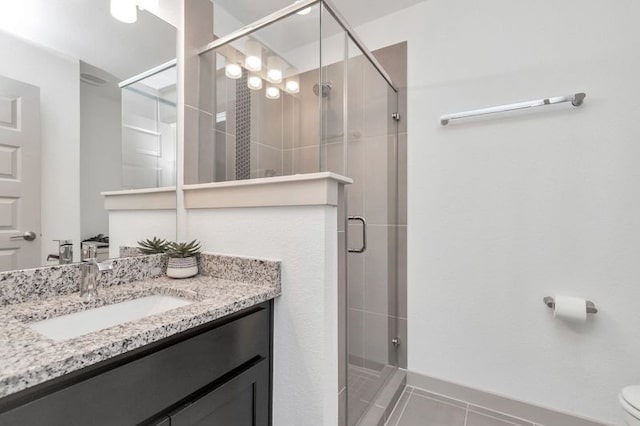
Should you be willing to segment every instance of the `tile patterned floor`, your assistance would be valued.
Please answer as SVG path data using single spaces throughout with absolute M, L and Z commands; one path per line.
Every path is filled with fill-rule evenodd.
M 516 418 L 464 402 L 428 392 L 418 388 L 407 386 L 385 426 L 521 426 L 541 426 L 528 421 Z
M 354 424 L 362 415 L 365 412 L 376 393 L 379 386 L 378 382 L 380 378 L 380 372 L 350 364 L 348 368 L 349 398 L 349 423 Z
M 371 400 L 375 393 L 371 390 L 376 387 L 377 383 L 380 378 L 380 372 L 378 371 L 365 368 L 353 365 L 349 365 L 349 384 L 351 393 L 354 398 L 362 399 L 368 402 Z

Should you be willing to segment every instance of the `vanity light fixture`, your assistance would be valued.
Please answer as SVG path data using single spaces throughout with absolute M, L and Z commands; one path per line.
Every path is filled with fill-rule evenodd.
M 288 93 L 295 94 L 299 93 L 300 88 L 299 81 L 299 76 L 295 75 L 297 76 L 292 76 L 286 79 L 285 88 L 285 89 Z
M 224 57 L 226 63 L 225 68 L 225 74 L 227 78 L 234 79 L 238 79 L 242 77 L 243 73 L 242 68 L 240 64 L 241 60 L 238 56 L 238 52 L 234 49 L 230 49 L 232 50 Z
M 247 85 L 249 89 L 256 90 L 261 90 L 263 85 L 262 80 L 260 77 L 254 74 L 250 74 L 247 80 Z
M 274 56 L 270 56 L 267 60 L 267 80 L 272 83 L 278 84 L 282 82 L 283 73 L 282 68 L 282 62 L 279 57 Z
M 262 70 L 262 49 L 261 45 L 257 42 L 252 40 L 248 40 L 245 44 L 246 55 L 245 58 L 245 68 L 250 71 L 254 71 L 256 72 Z
M 240 65 L 236 63 L 228 63 L 225 67 L 225 76 L 231 79 L 238 79 L 242 77 L 242 69 Z
M 265 94 L 267 99 L 279 99 L 280 97 L 280 90 L 277 86 L 268 85 L 266 89 L 266 93 Z
M 137 19 L 137 6 L 135 0 L 110 0 L 110 12 L 113 17 L 118 20 L 125 23 L 135 23 Z

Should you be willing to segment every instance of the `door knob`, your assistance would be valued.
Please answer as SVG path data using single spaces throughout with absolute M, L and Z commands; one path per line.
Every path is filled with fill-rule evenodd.
M 25 232 L 21 235 L 10 237 L 11 240 L 16 240 L 23 239 L 21 240 L 31 241 L 35 240 L 37 236 L 35 232 L 30 231 L 26 231 L 28 232 Z

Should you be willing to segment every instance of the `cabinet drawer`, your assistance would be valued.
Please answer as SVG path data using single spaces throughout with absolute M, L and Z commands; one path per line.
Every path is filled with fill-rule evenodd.
M 262 360 L 250 368 L 234 377 L 225 383 L 183 407 L 170 416 L 172 426 L 267 426 L 269 422 L 269 368 L 266 360 Z
M 269 346 L 270 332 L 269 309 L 261 305 L 260 309 L 227 323 L 214 328 L 105 372 L 17 407 L 0 415 L 0 425 L 92 426 L 137 424 L 178 403 L 188 396 L 229 372 L 259 357 L 269 359 Z

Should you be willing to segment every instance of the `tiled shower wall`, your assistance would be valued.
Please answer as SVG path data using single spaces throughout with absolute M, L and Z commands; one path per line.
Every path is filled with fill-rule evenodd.
M 280 99 L 266 99 L 263 89 L 259 91 L 249 90 L 246 86 L 246 79 L 231 80 L 226 77 L 223 69 L 216 71 L 216 83 L 213 89 L 216 103 L 213 132 L 207 132 L 205 128 L 199 140 L 200 152 L 198 164 L 198 183 L 214 182 L 315 172 L 319 171 L 318 166 L 318 154 L 308 149 L 297 149 L 313 145 L 317 151 L 319 141 L 318 130 L 317 105 L 315 111 L 301 111 L 299 107 L 301 95 L 292 95 L 282 92 Z M 244 159 L 237 158 L 237 153 L 244 150 L 242 140 L 248 136 L 249 142 L 249 163 Z M 300 122 L 313 126 L 307 115 L 315 115 L 315 133 L 309 127 L 304 134 L 300 134 Z M 251 170 L 248 174 L 243 170 L 237 170 L 240 165 Z M 313 84 L 307 88 L 310 93 Z
M 276 100 L 268 99 L 264 96 L 264 91 L 253 91 L 246 87 L 246 76 L 237 80 L 228 79 L 224 74 L 224 69 L 216 70 L 216 83 L 214 87 L 216 103 L 213 133 L 201 135 L 199 142 L 201 149 L 207 153 L 199 159 L 199 170 L 198 183 L 216 182 L 282 175 L 283 151 L 283 107 L 285 95 Z

